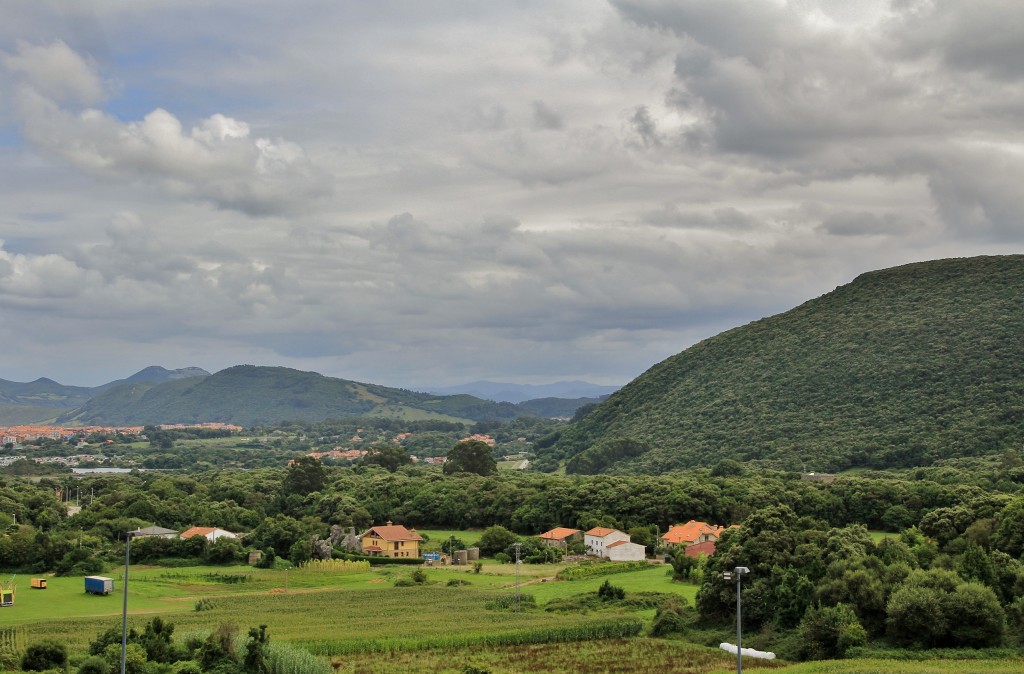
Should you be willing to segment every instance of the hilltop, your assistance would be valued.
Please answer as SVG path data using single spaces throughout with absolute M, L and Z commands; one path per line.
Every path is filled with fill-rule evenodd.
M 725 458 L 807 470 L 832 471 L 861 466 L 883 468 L 927 465 L 939 459 L 1001 452 L 1024 444 L 1024 255 L 930 261 L 867 273 L 825 295 L 786 312 L 722 333 L 655 365 L 565 431 L 553 448 L 553 456 L 567 459 L 568 472 L 635 471 L 653 473 L 699 465 L 714 465 Z
M 440 396 L 357 382 L 281 367 L 241 365 L 222 370 L 212 375 L 181 378 L 162 382 L 131 381 L 112 387 L 90 399 L 82 406 L 59 417 L 57 422 L 93 425 L 129 425 L 210 421 L 248 425 L 277 423 L 288 420 L 313 421 L 359 415 L 411 419 L 433 419 L 457 421 L 502 420 L 521 416 L 525 413 L 513 404 L 485 401 L 466 395 Z

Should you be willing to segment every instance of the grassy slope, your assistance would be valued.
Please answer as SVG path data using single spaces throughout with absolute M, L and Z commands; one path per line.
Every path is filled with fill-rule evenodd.
M 633 468 L 647 473 L 716 462 L 724 457 L 777 462 L 791 468 L 835 470 L 858 464 L 881 467 L 929 464 L 938 458 L 995 452 L 1024 441 L 1024 268 L 1024 255 L 935 261 L 864 274 L 850 284 L 792 310 L 718 335 L 658 364 L 619 391 L 564 435 L 556 447 L 569 456 L 606 438 L 629 437 L 647 442 L 652 449 L 632 462 Z

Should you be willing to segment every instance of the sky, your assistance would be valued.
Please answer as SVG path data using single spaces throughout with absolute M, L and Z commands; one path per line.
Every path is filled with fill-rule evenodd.
M 310 0 L 302 2 L 259 0 L 5 0 L 0 37 L 0 379 L 28 382 L 44 375 L 65 384 L 96 386 L 152 365 L 219 370 L 236 364 L 281 365 L 359 381 L 411 388 L 450 385 L 480 379 L 525 383 L 575 379 L 621 385 L 661 360 L 720 332 L 792 308 L 870 271 L 923 260 L 1024 251 L 1024 4 L 1016 0 L 721 0 Z

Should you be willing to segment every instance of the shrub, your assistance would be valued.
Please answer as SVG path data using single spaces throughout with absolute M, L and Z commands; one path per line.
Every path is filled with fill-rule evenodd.
M 799 631 L 803 645 L 803 656 L 810 659 L 829 659 L 842 658 L 850 647 L 863 645 L 867 640 L 867 634 L 850 605 L 841 603 L 831 607 L 810 606 L 799 624 Z
M 597 592 L 599 598 L 603 601 L 607 601 L 620 600 L 625 598 L 625 591 L 623 588 L 612 585 L 609 580 L 605 580 Z
M 419 584 L 424 584 L 427 580 L 427 574 L 425 570 L 421 568 L 419 568 L 412 571 L 410 578 L 414 583 Z
M 109 664 L 104 658 L 98 655 L 93 655 L 83 660 L 80 664 L 77 670 L 77 674 L 110 674 Z
M 682 632 L 686 625 L 686 621 L 684 616 L 685 604 L 682 599 L 673 597 L 664 601 L 656 610 L 651 629 L 651 636 L 662 637 Z
M 21 669 L 27 671 L 43 671 L 51 669 L 63 669 L 67 663 L 68 658 L 66 646 L 50 639 L 28 646 L 21 660 Z

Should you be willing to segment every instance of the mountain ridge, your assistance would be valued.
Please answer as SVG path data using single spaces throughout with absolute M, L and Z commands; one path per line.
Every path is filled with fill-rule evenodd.
M 939 459 L 997 452 L 1024 442 L 1024 254 L 939 260 L 868 272 L 826 294 L 780 314 L 723 332 L 651 367 L 565 431 L 553 446 L 553 456 L 563 459 L 569 472 L 631 471 L 657 473 L 733 459 L 795 469 L 836 470 L 859 466 L 881 468 L 927 465 Z

